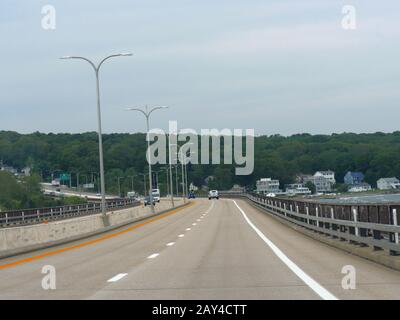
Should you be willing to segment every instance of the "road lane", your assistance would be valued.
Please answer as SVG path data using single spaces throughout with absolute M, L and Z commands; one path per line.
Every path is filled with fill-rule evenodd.
M 7 299 L 234 299 L 321 299 L 320 295 L 302 280 L 271 248 L 249 224 L 233 200 L 227 199 L 214 200 L 196 199 L 196 205 L 116 237 L 85 247 L 10 268 L 0 270 L 0 299 Z M 267 214 L 258 210 L 243 200 L 235 200 L 250 222 L 297 266 L 330 293 L 340 299 L 400 299 L 400 273 L 316 241 L 286 226 Z M 57 272 L 57 289 L 45 291 L 41 287 L 41 268 L 45 265 L 54 265 Z M 341 285 L 343 275 L 341 271 L 344 265 L 353 265 L 356 269 L 356 290 L 344 290 Z M 0 261 L 0 264 L 29 256 L 25 256 Z
M 83 299 L 106 285 L 106 281 L 116 274 L 124 273 L 131 268 L 144 262 L 148 256 L 155 252 L 161 251 L 167 248 L 166 244 L 175 240 L 176 236 L 184 230 L 193 221 L 207 208 L 208 204 L 199 202 L 189 208 L 184 208 L 176 213 L 116 237 L 88 246 L 6 269 L 0 270 L 0 299 L 27 299 L 31 298 L 38 299 Z M 44 275 L 40 273 L 44 265 L 52 265 L 56 268 L 57 282 L 57 289 L 45 291 L 41 287 L 41 281 Z M 8 259 L 0 260 L 1 265 L 19 259 L 23 259 L 32 255 L 41 254 L 44 250 Z M 67 246 L 78 244 L 83 242 L 77 241 Z M 97 237 L 91 237 L 82 241 L 87 241 Z M 66 246 L 58 246 L 54 249 L 59 249 Z
M 119 282 L 108 285 L 90 298 L 95 299 L 282 299 L 316 299 L 320 298 L 291 271 L 282 262 L 260 239 L 246 223 L 238 210 L 233 206 L 231 201 L 221 200 L 213 200 L 214 206 L 194 229 L 186 233 L 184 239 L 179 241 L 169 250 L 162 253 L 155 259 L 132 269 L 128 271 L 128 276 Z
M 345 252 L 341 250 L 315 240 L 281 223 L 276 219 L 252 206 L 244 200 L 236 201 L 246 213 L 254 224 L 291 259 L 303 270 L 319 283 L 333 294 L 340 299 L 400 299 L 400 272 Z M 341 272 L 343 267 L 349 265 L 354 266 L 356 271 L 356 290 L 346 290 L 341 287 L 342 280 L 345 275 Z

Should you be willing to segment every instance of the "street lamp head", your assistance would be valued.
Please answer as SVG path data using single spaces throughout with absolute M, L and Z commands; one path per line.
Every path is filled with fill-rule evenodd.
M 64 56 L 60 57 L 60 59 L 70 59 L 73 57 L 71 56 Z
M 129 52 L 128 52 L 124 52 L 119 54 L 121 56 L 131 56 L 134 54 Z

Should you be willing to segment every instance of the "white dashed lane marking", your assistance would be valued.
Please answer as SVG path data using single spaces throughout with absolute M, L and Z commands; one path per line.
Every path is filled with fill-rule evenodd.
M 159 254 L 160 253 L 155 253 L 147 257 L 148 259 L 152 259 L 156 258 Z
M 127 273 L 122 273 L 118 274 L 107 281 L 108 282 L 114 282 L 118 281 L 127 275 Z

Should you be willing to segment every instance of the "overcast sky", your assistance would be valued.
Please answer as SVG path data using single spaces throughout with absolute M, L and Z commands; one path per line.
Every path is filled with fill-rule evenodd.
M 171 109 L 158 111 L 151 120 L 152 127 L 167 128 L 169 120 L 177 120 L 180 128 L 254 128 L 257 134 L 277 134 L 312 133 L 396 131 L 400 128 L 400 0 L 369 1 L 273 0 L 144 0 L 140 1 L 72 0 L 1 0 L 0 5 L 0 130 L 12 130 L 20 132 L 76 132 L 93 131 L 97 128 L 94 72 L 85 61 L 57 59 L 64 55 L 82 55 L 99 62 L 102 56 L 129 50 L 135 55 L 107 61 L 101 71 L 102 112 L 104 132 L 145 132 L 144 118 L 138 113 L 124 111 L 125 107 L 145 105 L 168 105 Z M 356 7 L 357 30 L 342 29 L 342 7 L 348 3 Z M 42 7 L 49 4 L 56 8 L 56 30 L 42 29 Z

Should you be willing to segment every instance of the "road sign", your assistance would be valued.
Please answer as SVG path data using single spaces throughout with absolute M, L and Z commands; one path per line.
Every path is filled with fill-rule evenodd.
M 83 184 L 83 188 L 86 189 L 93 189 L 94 188 L 94 184 L 93 183 L 89 183 L 87 184 Z
M 61 175 L 60 173 L 60 181 L 69 181 L 70 179 L 70 174 L 66 173 L 62 173 Z

